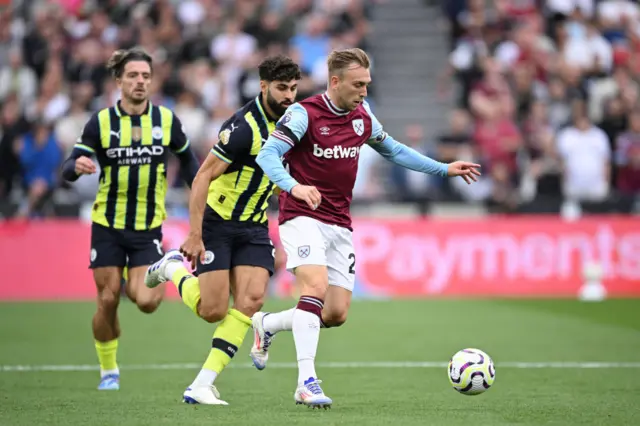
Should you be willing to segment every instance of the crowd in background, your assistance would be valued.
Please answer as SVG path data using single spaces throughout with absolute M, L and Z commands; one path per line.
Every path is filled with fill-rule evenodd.
M 529 209 L 552 210 L 579 204 L 603 211 L 632 209 L 634 198 L 640 194 L 640 85 L 640 7 L 636 0 L 446 0 L 441 4 L 449 25 L 450 58 L 441 86 L 444 90 L 449 79 L 455 79 L 458 90 L 455 110 L 451 113 L 452 133 L 440 139 L 441 153 L 446 159 L 468 155 L 481 161 L 490 178 L 471 190 L 460 189 L 466 199 L 483 199 L 500 211 L 515 211 L 526 205 Z
M 260 90 L 256 66 L 267 54 L 286 53 L 300 63 L 304 74 L 299 86 L 299 99 L 321 91 L 326 86 L 326 57 L 331 48 L 368 47 L 371 12 L 376 0 L 166 0 L 146 1 L 118 0 L 19 1 L 19 7 L 0 7 L 0 216 L 55 214 L 56 199 L 88 204 L 95 196 L 98 174 L 70 183 L 60 181 L 59 169 L 92 112 L 113 104 L 119 95 L 116 86 L 104 68 L 107 59 L 115 49 L 141 45 L 154 59 L 152 102 L 172 108 L 184 124 L 197 156 L 202 160 L 217 141 L 217 131 L 224 120 Z M 439 160 L 472 159 L 482 163 L 486 178 L 467 188 L 461 180 L 443 181 L 445 192 L 459 200 L 485 203 L 498 211 L 557 211 L 570 200 L 605 211 L 632 209 L 633 200 L 640 192 L 640 5 L 631 0 L 441 0 L 442 14 L 448 24 L 449 59 L 441 84 L 443 90 L 454 81 L 457 90 L 456 105 L 450 116 L 451 130 L 436 140 L 427 140 L 419 125 L 408 130 L 408 141 L 436 145 Z M 177 163 L 171 163 L 168 172 L 178 188 Z M 376 192 L 376 197 L 393 199 L 392 188 Z M 393 182 L 395 169 L 385 169 Z M 431 6 L 439 0 L 424 0 Z
M 0 7 L 0 199 L 7 210 L 13 199 L 18 201 L 18 211 L 4 213 L 21 215 L 50 214 L 51 199 L 77 198 L 80 202 L 93 201 L 97 187 L 98 174 L 84 177 L 72 185 L 60 181 L 59 167 L 72 148 L 92 112 L 111 105 L 118 99 L 118 90 L 105 68 L 106 61 L 115 49 L 140 46 L 153 56 L 154 66 L 151 101 L 173 109 L 183 123 L 197 156 L 202 160 L 216 141 L 219 127 L 238 108 L 259 93 L 258 63 L 267 55 L 282 53 L 290 55 L 301 65 L 303 77 L 299 85 L 299 97 L 304 98 L 326 88 L 326 57 L 331 49 L 357 46 L 365 49 L 371 3 L 367 0 L 163 0 L 151 1 L 113 0 L 93 1 L 59 0 L 22 2 L 18 8 Z M 177 175 L 177 162 L 169 166 L 170 179 Z

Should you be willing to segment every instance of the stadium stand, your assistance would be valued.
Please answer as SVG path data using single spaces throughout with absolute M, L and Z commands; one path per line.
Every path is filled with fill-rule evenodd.
M 432 178 L 392 166 L 367 149 L 362 151 L 360 174 L 353 197 L 371 212 L 370 206 L 411 206 L 410 211 L 433 213 L 443 206 L 453 206 L 454 210 L 511 213 L 629 212 L 638 210 L 640 187 L 640 113 L 638 107 L 640 9 L 636 1 L 604 0 L 391 0 L 163 0 L 142 2 L 125 0 L 84 1 L 79 0 L 0 2 L 0 217 L 80 216 L 96 195 L 97 175 L 69 184 L 60 182 L 58 167 L 71 148 L 90 112 L 115 102 L 118 94 L 103 65 L 114 49 L 139 45 L 151 53 L 155 62 L 153 101 L 173 108 L 184 124 L 200 159 L 216 141 L 217 130 L 224 119 L 257 92 L 256 64 L 266 55 L 282 51 L 293 56 L 304 68 L 300 98 L 321 91 L 326 81 L 324 58 L 333 47 L 359 46 L 371 52 L 374 62 L 371 102 L 379 118 L 397 138 L 423 152 L 445 161 L 455 158 L 481 161 L 485 174 L 479 185 L 467 186 L 461 181 Z M 185 192 L 177 178 L 168 200 L 171 216 L 185 216 Z M 173 178 L 177 171 L 176 163 L 168 171 Z
M 442 1 L 441 6 L 448 23 L 451 51 L 443 82 L 452 77 L 459 88 L 451 116 L 452 132 L 440 139 L 440 151 L 446 158 L 459 157 L 466 154 L 482 162 L 487 176 L 480 187 L 467 188 L 454 184 L 449 190 L 467 200 L 481 200 L 497 212 L 542 212 L 571 214 L 578 207 L 588 212 L 628 212 L 634 209 L 640 189 L 640 128 L 638 104 L 638 48 L 640 20 L 640 8 L 636 1 L 552 0 L 498 0 L 494 1 L 471 0 L 466 1 Z

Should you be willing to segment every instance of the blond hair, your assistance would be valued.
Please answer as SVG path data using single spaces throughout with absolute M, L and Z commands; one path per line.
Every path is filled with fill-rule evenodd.
M 335 50 L 329 54 L 327 61 L 329 76 L 335 75 L 339 75 L 351 65 L 356 64 L 364 68 L 369 69 L 370 67 L 370 60 L 367 54 L 362 49 L 356 48 L 349 48 L 351 49 Z

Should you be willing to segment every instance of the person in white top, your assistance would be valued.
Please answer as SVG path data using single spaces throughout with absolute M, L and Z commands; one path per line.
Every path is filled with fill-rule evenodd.
M 599 32 L 597 27 L 592 22 L 586 22 L 586 35 L 571 37 L 564 49 L 563 54 L 565 61 L 574 66 L 578 66 L 584 71 L 589 73 L 602 74 L 607 73 L 611 70 L 613 63 L 613 48 L 609 43 Z
M 573 125 L 562 130 L 557 137 L 557 150 L 564 163 L 564 174 L 563 189 L 565 198 L 575 201 L 588 201 L 595 202 L 602 201 L 609 195 L 610 181 L 610 169 L 611 149 L 606 133 L 598 127 L 592 124 L 587 115 L 582 111 L 578 111 L 574 116 Z

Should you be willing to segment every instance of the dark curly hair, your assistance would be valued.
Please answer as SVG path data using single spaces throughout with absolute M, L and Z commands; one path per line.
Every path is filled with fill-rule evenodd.
M 114 78 L 121 78 L 125 66 L 128 62 L 135 61 L 146 61 L 152 69 L 152 57 L 141 48 L 133 48 L 131 49 L 122 49 L 114 52 L 107 63 L 107 68 Z
M 293 80 L 301 80 L 301 72 L 299 66 L 289 57 L 283 55 L 269 56 L 261 62 L 258 68 L 260 79 L 268 82 L 279 81 L 283 81 L 287 82 Z

